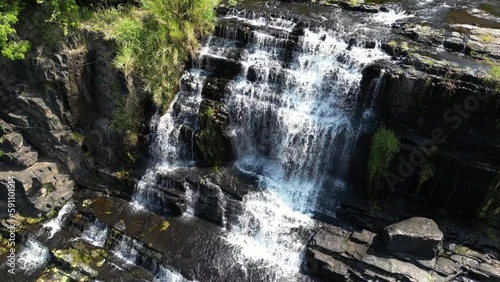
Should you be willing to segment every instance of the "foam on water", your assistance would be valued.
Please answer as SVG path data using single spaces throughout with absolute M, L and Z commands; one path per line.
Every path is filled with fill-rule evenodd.
M 40 268 L 46 265 L 50 258 L 49 249 L 43 245 L 39 242 L 33 239 L 28 238 L 25 243 L 17 257 L 17 264 L 22 271 L 30 272 Z
M 404 11 L 405 10 L 399 9 L 389 9 L 389 11 L 387 12 L 383 12 L 381 11 L 372 16 L 371 15 L 371 20 L 377 22 L 381 23 L 385 25 L 390 26 L 394 23 L 400 20 L 414 17 L 414 15 L 409 14 Z
M 105 245 L 109 231 L 109 227 L 103 222 L 97 219 L 96 220 L 92 222 L 88 222 L 82 234 L 82 235 L 81 239 L 93 245 L 98 247 L 102 247 Z

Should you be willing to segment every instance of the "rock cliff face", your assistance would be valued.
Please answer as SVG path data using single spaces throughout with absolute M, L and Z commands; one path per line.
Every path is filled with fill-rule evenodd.
M 442 242 L 443 235 L 435 223 L 428 219 L 420 218 L 412 218 L 387 227 L 383 234 L 378 234 L 365 230 L 351 232 L 337 227 L 329 227 L 319 230 L 312 238 L 308 245 L 304 266 L 306 270 L 323 278 L 327 281 L 467 281 L 471 279 L 478 281 L 500 281 L 499 261 L 488 255 L 482 254 L 460 245 L 446 242 L 443 248 L 438 247 Z M 436 250 L 440 250 L 436 256 Z M 420 232 L 426 230 L 431 232 Z
M 484 63 L 495 64 L 498 40 L 483 42 L 475 36 L 476 28 L 469 26 L 471 34 L 454 32 L 449 35 L 442 31 L 416 25 L 393 26 L 394 33 L 406 36 L 392 40 L 406 40 L 405 37 L 412 39 L 403 50 L 393 41 L 386 43 L 386 51 L 400 59 L 400 63 L 393 66 L 375 66 L 365 69 L 364 82 L 364 94 L 377 100 L 377 117 L 379 124 L 384 124 L 397 133 L 401 143 L 401 152 L 393 161 L 390 171 L 393 193 L 404 194 L 425 205 L 461 216 L 475 217 L 479 216 L 498 225 L 499 221 L 498 207 L 498 165 L 500 161 L 498 120 L 500 116 L 497 106 L 499 102 L 498 90 L 484 71 L 489 68 Z M 443 44 L 448 59 L 442 59 L 445 55 L 427 49 Z M 423 179 L 424 170 L 431 167 L 432 176 L 427 179 Z M 481 53 L 488 59 L 477 61 L 475 55 Z M 483 29 L 485 33 L 496 34 L 497 30 Z M 450 42 L 466 42 L 457 47 Z M 368 147 L 365 142 L 361 147 Z
M 34 201 L 36 210 L 30 210 L 31 216 L 58 207 L 66 200 L 70 199 L 76 185 L 95 190 L 115 193 L 125 197 L 131 193 L 131 184 L 112 175 L 128 166 L 127 149 L 124 139 L 109 127 L 116 106 L 115 99 L 134 90 L 113 66 L 113 43 L 104 41 L 96 35 L 88 34 L 70 38 L 68 43 L 56 51 L 45 51 L 41 48 L 30 54 L 26 60 L 15 63 L 3 60 L 0 75 L 1 102 L 0 119 L 4 141 L 1 146 L 4 153 L 0 167 L 2 180 L 12 175 L 17 179 L 22 195 Z M 2 194 L 6 188 L 2 183 Z

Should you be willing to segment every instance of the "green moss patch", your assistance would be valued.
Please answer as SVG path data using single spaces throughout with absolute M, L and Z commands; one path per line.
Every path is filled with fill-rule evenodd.
M 169 222 L 165 220 L 165 222 L 164 220 L 160 229 L 160 231 L 165 231 L 167 230 L 169 226 Z
M 400 151 L 400 143 L 393 131 L 389 130 L 382 126 L 375 133 L 371 142 L 368 164 L 368 183 L 370 192 L 376 192 L 380 188 L 383 175 L 388 169 L 393 158 Z

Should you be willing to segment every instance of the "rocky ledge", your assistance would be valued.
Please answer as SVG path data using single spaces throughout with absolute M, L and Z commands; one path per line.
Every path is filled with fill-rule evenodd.
M 494 255 L 477 252 L 467 247 L 443 240 L 443 234 L 432 219 L 415 217 L 388 226 L 378 234 L 364 229 L 351 232 L 337 226 L 327 226 L 319 230 L 308 243 L 304 265 L 305 271 L 318 276 L 328 281 L 413 281 L 417 282 L 430 281 L 500 281 L 500 263 Z

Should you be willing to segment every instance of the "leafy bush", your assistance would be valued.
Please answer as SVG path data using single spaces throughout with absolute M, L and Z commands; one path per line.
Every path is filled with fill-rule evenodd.
M 10 0 L 0 2 L 0 54 L 4 57 L 13 60 L 25 58 L 25 53 L 30 50 L 31 46 L 30 41 L 21 39 L 14 27 L 19 20 L 19 16 L 27 5 L 38 5 L 35 9 L 39 9 L 46 18 L 44 22 L 53 23 L 62 28 L 66 35 L 70 27 L 78 26 L 79 18 L 78 6 L 74 0 L 39 0 L 31 2 L 29 1 Z
M 12 60 L 19 59 L 24 59 L 24 55 L 30 48 L 30 43 L 25 40 L 20 40 L 17 35 L 14 25 L 18 22 L 18 18 L 19 14 L 22 10 L 22 4 L 18 1 L 2 1 L 0 4 L 0 50 L 1 55 L 7 58 Z
M 393 158 L 400 151 L 400 143 L 393 131 L 389 130 L 384 127 L 380 127 L 373 136 L 371 143 L 368 165 L 369 189 L 372 193 L 379 189 L 381 179 L 383 175 L 388 169 Z

